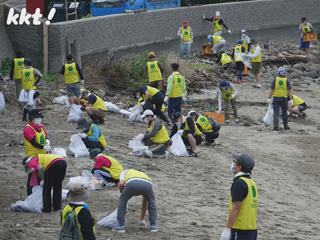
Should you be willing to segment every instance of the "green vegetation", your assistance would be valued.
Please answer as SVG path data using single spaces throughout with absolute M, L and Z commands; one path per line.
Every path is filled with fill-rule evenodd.
M 9 58 L 9 57 L 7 58 L 2 61 L 2 65 L 0 69 L 0 74 L 7 75 L 11 74 L 10 73 L 11 66 L 13 58 Z
M 210 70 L 213 70 L 213 66 L 211 66 L 207 64 L 202 63 L 198 63 L 198 64 L 192 66 L 192 69 L 203 68 Z
M 49 82 L 53 83 L 57 83 L 59 78 L 59 73 L 52 72 L 48 72 L 48 75 L 47 76 L 43 76 L 43 80 Z
M 89 13 L 85 16 L 81 17 L 81 19 L 90 18 L 91 18 L 91 14 Z

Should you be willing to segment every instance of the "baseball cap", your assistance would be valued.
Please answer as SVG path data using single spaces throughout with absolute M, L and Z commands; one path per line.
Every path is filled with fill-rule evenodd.
M 241 44 L 243 43 L 243 40 L 239 39 L 241 40 L 237 40 L 239 41 L 236 43 Z
M 75 129 L 88 129 L 90 127 L 90 123 L 84 118 L 80 118 L 78 121 L 78 127 Z
M 153 52 L 149 52 L 148 57 L 150 58 L 151 57 L 155 57 L 155 53 Z
M 143 114 L 142 113 L 141 118 L 143 118 L 150 115 L 150 116 L 154 116 L 154 115 L 153 111 L 152 111 L 148 109 L 149 110 L 145 110 Z
M 187 26 L 188 24 L 188 22 L 187 21 L 183 21 L 183 26 Z
M 247 30 L 243 29 L 242 28 L 241 33 L 246 33 L 246 31 Z
M 84 96 L 84 95 L 89 93 L 89 91 L 85 89 L 82 91 L 82 96 Z
M 239 155 L 235 154 L 232 154 L 232 157 L 237 160 L 237 163 L 242 167 L 241 171 L 247 173 L 251 173 L 251 172 L 255 165 L 255 162 L 253 158 L 248 154 L 243 154 Z
M 30 58 L 25 58 L 24 63 L 30 66 L 32 63 Z
M 227 83 L 227 82 L 223 80 L 224 81 L 220 81 L 219 87 L 222 88 L 231 86 L 230 85 L 230 83 Z
M 220 11 L 216 11 L 216 15 L 215 13 L 216 17 L 220 17 Z
M 196 115 L 196 111 L 192 110 L 190 111 L 189 111 L 187 116 L 191 116 L 192 113 L 195 113 Z
M 98 154 L 102 152 L 101 151 L 99 148 L 95 148 L 91 150 L 90 153 L 90 157 L 91 159 Z
M 39 109 L 34 109 L 30 111 L 29 114 L 29 119 L 34 118 L 44 118 L 44 117 Z

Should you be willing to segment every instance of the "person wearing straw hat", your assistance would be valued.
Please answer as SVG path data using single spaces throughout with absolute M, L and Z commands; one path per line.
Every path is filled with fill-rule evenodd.
M 251 178 L 251 174 L 255 164 L 254 160 L 251 156 L 247 154 L 243 154 L 239 155 L 233 154 L 232 156 L 233 160 L 231 167 L 231 171 L 234 176 L 233 182 L 231 188 L 231 192 L 229 204 L 229 210 L 227 223 L 221 235 L 220 240 L 257 240 L 257 218 L 258 196 L 258 192 L 256 184 Z
M 124 170 L 122 166 L 117 159 L 114 158 L 110 156 L 104 155 L 99 148 L 95 148 L 90 151 L 90 157 L 95 163 L 91 171 L 92 175 L 93 174 L 99 179 L 103 180 L 105 186 L 111 186 L 119 182 L 120 173 Z
M 163 93 L 164 93 L 163 77 L 163 68 L 160 62 L 156 60 L 156 56 L 154 52 L 149 52 L 148 57 L 149 57 L 149 61 L 147 63 L 146 69 L 148 76 L 149 82 L 149 86 L 150 86 L 159 90 Z
M 218 113 L 222 112 L 222 100 L 223 98 L 223 103 L 225 115 L 225 120 L 226 124 L 229 124 L 229 118 L 230 120 L 229 111 L 229 105 L 231 102 L 231 106 L 234 114 L 235 122 L 237 124 L 239 123 L 238 119 L 236 102 L 237 90 L 234 86 L 234 85 L 225 81 L 220 81 L 219 85 L 219 89 L 218 102 L 219 108 Z
M 186 54 L 186 57 L 187 61 L 190 61 L 190 57 L 191 45 L 193 42 L 193 33 L 191 27 L 189 26 L 187 21 L 183 21 L 183 26 L 179 28 L 177 35 L 180 37 L 180 59 L 183 59 L 184 54 Z
M 83 184 L 78 183 L 74 183 L 69 187 L 69 191 L 67 195 L 67 198 L 69 202 L 67 206 L 63 210 L 61 214 L 61 225 L 62 227 L 67 217 L 74 209 L 77 219 L 78 225 L 80 232 L 82 240 L 95 240 L 95 220 L 89 210 L 89 206 L 85 202 L 88 198 L 88 193 Z
M 213 35 L 217 36 L 221 36 L 222 34 L 222 26 L 224 26 L 227 30 L 229 34 L 231 34 L 231 30 L 229 30 L 227 26 L 226 26 L 224 22 L 220 17 L 220 11 L 216 11 L 216 13 L 214 17 L 210 19 L 205 17 L 204 13 L 203 16 L 203 20 L 204 20 L 208 21 L 213 22 L 213 30 L 214 34 Z

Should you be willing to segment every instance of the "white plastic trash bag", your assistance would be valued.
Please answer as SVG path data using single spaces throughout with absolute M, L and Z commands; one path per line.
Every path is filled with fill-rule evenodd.
M 172 144 L 170 147 L 170 150 L 173 155 L 179 156 L 181 157 L 185 156 L 189 156 L 187 152 L 186 148 L 181 136 L 177 133 L 171 138 Z
M 128 147 L 132 149 L 131 155 L 132 154 L 136 156 L 147 156 L 151 158 L 153 155 L 151 151 L 150 151 L 148 146 L 145 146 L 143 142 L 141 141 L 143 138 L 143 134 L 138 134 L 138 135 L 133 138 L 133 139 L 129 141 Z
M 67 158 L 67 154 L 65 149 L 63 148 L 54 148 L 52 152 L 53 155 L 57 155 L 62 157 L 63 158 Z
M 236 56 L 236 58 L 240 59 L 247 67 L 250 67 L 251 63 L 251 57 L 250 59 L 246 53 L 238 53 L 237 51 Z
M 136 121 L 139 122 L 143 122 L 143 119 L 141 117 L 141 113 L 143 110 L 143 106 L 141 105 L 137 105 L 133 107 L 131 113 L 129 117 L 129 121 L 132 122 Z
M 70 105 L 69 98 L 66 96 L 61 96 L 57 97 L 53 99 L 53 103 L 57 103 L 61 105 L 63 105 L 67 107 L 71 106 Z
M 117 209 L 109 215 L 98 222 L 97 224 L 104 227 L 111 228 L 118 226 L 117 215 Z
M 131 114 L 131 112 L 127 110 L 123 109 L 121 109 L 118 113 L 122 115 L 128 116 L 128 118 Z
M 5 108 L 5 102 L 4 97 L 2 92 L 0 90 L 0 111 L 3 111 Z
M 89 190 L 101 190 L 103 187 L 103 181 L 101 180 L 97 180 L 95 176 L 90 172 L 88 170 L 84 170 L 81 176 L 74 177 L 70 178 L 66 186 L 65 187 L 67 190 L 72 184 L 76 183 L 80 183 L 84 185 L 84 187 L 88 189 Z
M 71 104 L 70 109 L 69 115 L 67 121 L 68 123 L 73 122 L 78 122 L 79 118 L 80 118 L 82 113 L 81 106 L 82 105 Z
M 104 102 L 105 105 L 108 111 L 113 112 L 114 112 L 118 113 L 120 110 L 121 109 L 114 104 L 110 102 Z
M 273 117 L 273 113 L 274 115 L 272 104 L 269 104 L 269 106 L 265 116 L 263 119 L 263 123 L 264 122 L 266 126 L 270 126 L 272 123 Z
M 86 157 L 89 156 L 89 152 L 84 143 L 79 135 L 75 134 L 76 135 L 72 135 L 70 139 L 71 143 L 70 142 L 69 148 L 71 152 L 74 156 L 76 158 L 82 157 Z

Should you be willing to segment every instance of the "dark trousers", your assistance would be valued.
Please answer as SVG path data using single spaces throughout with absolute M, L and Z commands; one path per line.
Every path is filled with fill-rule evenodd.
M 256 240 L 257 238 L 257 230 L 253 231 L 246 231 L 236 230 L 232 229 L 231 232 L 231 240 Z
M 104 181 L 105 185 L 107 185 L 106 183 L 112 182 L 114 183 L 118 183 L 119 181 L 119 179 L 115 179 L 111 176 L 110 172 L 102 168 L 93 168 L 91 171 L 91 173 L 95 175 L 97 177 L 102 179 L 100 180 L 106 180 Z
M 153 155 L 160 155 L 164 154 L 165 150 L 166 152 L 168 148 L 169 145 L 170 147 L 171 142 L 170 140 L 162 144 L 158 143 L 153 143 L 151 139 L 143 139 L 142 142 L 147 146 L 148 146 L 150 151 L 151 151 Z
M 244 64 L 240 61 L 241 62 L 236 62 L 236 72 L 237 78 L 238 80 L 242 80 L 242 75 L 244 68 Z
M 90 149 L 99 148 L 102 152 L 104 149 L 102 145 L 99 141 L 95 142 L 92 142 L 87 139 L 89 138 L 82 138 L 83 141 L 87 148 Z
M 65 161 L 63 160 L 59 160 L 55 162 L 45 171 L 43 190 L 43 203 L 44 207 L 43 211 L 46 212 L 51 212 L 52 207 L 51 196 L 51 189 L 53 189 L 53 209 L 56 211 L 61 209 L 62 186 L 62 183 L 64 179 L 66 172 L 67 165 Z
M 159 92 L 156 94 L 151 98 L 149 98 L 147 102 L 149 102 L 153 105 L 155 105 L 155 109 L 151 109 L 154 113 L 154 114 L 158 116 L 165 122 L 169 122 L 167 118 L 166 117 L 162 111 L 161 113 L 161 109 L 164 102 L 164 97 L 162 93 L 160 92 Z
M 28 196 L 32 194 L 32 190 L 33 186 L 30 186 L 30 184 L 32 173 L 30 173 L 28 174 L 27 187 L 27 192 Z M 40 183 L 40 178 L 38 175 L 38 186 Z
M 148 85 L 159 90 L 164 94 L 165 94 L 165 90 L 163 82 L 163 80 L 158 80 L 160 81 L 149 82 L 149 83 Z
M 215 139 L 217 139 L 219 136 L 219 132 L 203 132 L 203 133 L 206 137 L 206 142 L 211 143 L 213 143 Z
M 196 141 L 196 145 L 197 145 L 201 144 L 202 140 L 201 135 L 193 134 L 194 137 Z M 182 139 L 184 143 L 186 146 L 190 146 L 190 145 L 189 141 L 187 137 L 182 137 Z
M 287 99 L 285 98 L 278 97 L 274 97 L 273 100 L 274 117 L 273 121 L 274 129 L 278 129 L 279 127 L 279 110 L 281 106 L 282 112 L 282 118 L 284 126 L 287 126 L 288 124 L 288 120 L 287 109 L 288 111 Z
M 172 118 L 172 116 L 174 112 L 179 112 L 181 113 L 182 97 L 177 97 L 179 98 L 169 98 L 168 107 L 168 115 L 171 120 Z

